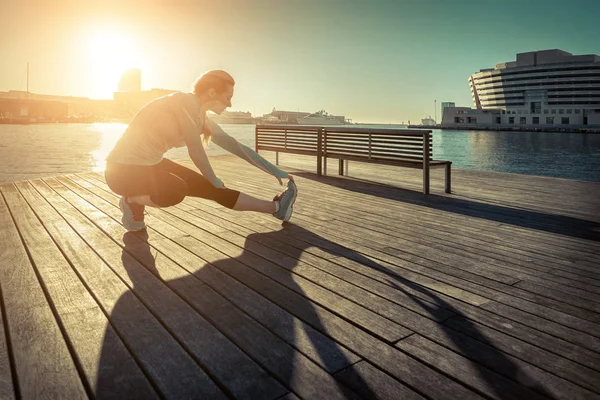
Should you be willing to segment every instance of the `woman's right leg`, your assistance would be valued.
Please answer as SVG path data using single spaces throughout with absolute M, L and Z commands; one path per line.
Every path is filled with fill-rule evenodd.
M 167 172 L 156 166 L 144 166 L 113 164 L 108 164 L 105 176 L 107 184 L 112 191 L 122 196 L 119 205 L 123 213 L 122 221 L 124 226 L 129 230 L 137 231 L 145 228 L 144 217 L 144 206 L 167 207 L 181 202 L 187 193 L 187 184 L 178 177 Z

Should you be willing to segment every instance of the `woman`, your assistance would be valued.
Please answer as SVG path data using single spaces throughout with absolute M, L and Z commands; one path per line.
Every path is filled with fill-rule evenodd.
M 282 221 L 288 221 L 291 217 L 297 192 L 293 177 L 264 159 L 254 151 L 236 141 L 205 115 L 208 110 L 220 114 L 230 105 L 235 82 L 229 74 L 219 69 L 205 72 L 195 83 L 192 93 L 176 93 L 156 99 L 145 106 L 136 114 L 125 132 L 107 158 L 106 181 L 111 190 L 122 196 L 119 203 L 123 214 L 122 223 L 130 232 L 145 229 L 144 216 L 145 206 L 166 207 L 180 203 L 187 195 L 213 200 L 224 206 L 234 210 L 270 213 Z M 224 183 L 215 175 L 204 149 L 211 139 L 216 144 L 277 178 L 281 185 L 283 177 L 289 179 L 286 190 L 271 201 L 256 198 L 225 187 Z M 162 157 L 170 148 L 187 146 L 190 157 L 201 174 Z

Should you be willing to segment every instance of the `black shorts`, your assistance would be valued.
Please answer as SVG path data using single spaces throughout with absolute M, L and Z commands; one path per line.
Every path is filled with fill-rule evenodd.
M 144 195 L 149 195 L 152 202 L 161 207 L 172 206 L 181 202 L 187 196 L 203 198 L 212 200 L 232 210 L 241 192 L 225 188 L 216 188 L 204 177 L 199 173 L 167 159 L 163 159 L 160 163 L 151 166 L 129 165 L 108 162 L 105 177 L 107 184 L 111 190 L 117 194 L 130 197 Z

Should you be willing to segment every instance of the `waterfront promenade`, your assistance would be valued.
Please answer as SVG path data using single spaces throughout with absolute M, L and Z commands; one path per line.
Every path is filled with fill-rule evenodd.
M 147 209 L 148 233 L 126 233 L 120 223 L 119 198 L 108 190 L 100 173 L 81 173 L 0 185 L 0 282 L 2 299 L 0 333 L 0 398 L 112 398 L 359 399 L 600 399 L 600 183 L 460 169 L 453 169 L 453 194 L 443 193 L 443 170 L 432 170 L 431 195 L 420 194 L 421 170 L 350 163 L 350 177 L 316 177 L 314 159 L 283 155 L 280 162 L 297 177 L 299 192 L 292 223 L 281 225 L 275 218 L 252 213 L 238 213 L 204 200 L 189 198 L 175 208 Z M 231 188 L 265 198 L 281 190 L 272 178 L 229 155 L 211 158 L 218 176 Z

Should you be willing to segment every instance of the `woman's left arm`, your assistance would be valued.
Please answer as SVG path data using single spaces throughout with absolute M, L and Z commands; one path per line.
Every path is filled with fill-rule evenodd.
M 242 144 L 222 130 L 220 126 L 214 122 L 207 116 L 205 119 L 204 127 L 210 129 L 211 133 L 212 141 L 220 147 L 233 154 L 245 160 L 249 163 L 253 165 L 267 173 L 276 177 L 281 185 L 282 183 L 281 178 L 288 178 L 289 174 L 268 161 L 266 160 L 253 150 Z

